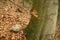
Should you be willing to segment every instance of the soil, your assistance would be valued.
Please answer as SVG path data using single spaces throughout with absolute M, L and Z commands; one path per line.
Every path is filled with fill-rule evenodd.
M 0 5 L 0 40 L 26 40 L 25 33 L 23 32 L 23 29 L 25 29 L 29 23 L 31 18 L 30 10 L 31 8 L 30 8 L 30 5 L 28 6 L 27 5 L 29 5 L 27 4 L 27 5 L 25 4 L 26 6 L 22 6 L 22 4 L 20 6 L 22 6 L 22 8 L 19 7 L 17 4 L 18 4 L 18 0 L 15 0 L 17 2 L 13 3 L 10 1 L 9 0 L 6 1 L 2 0 L 0 3 L 1 5 Z M 19 27 L 13 27 L 14 25 L 18 24 L 20 25 Z M 22 8 L 24 8 L 23 10 Z M 19 30 L 17 30 L 18 28 Z M 11 31 L 10 28 L 11 28 Z M 20 27 L 20 29 L 19 28 Z M 22 10 L 21 9 L 22 9 Z M 21 26 L 21 27 L 20 26 Z M 16 31 L 17 30 L 17 31 Z
M 31 18 L 31 12 L 33 16 L 37 18 L 38 18 L 38 13 L 36 9 L 33 9 L 32 13 L 30 10 L 32 9 L 32 7 L 31 3 L 27 2 L 24 2 L 23 4 L 22 0 L 1 0 L 0 3 L 0 40 L 27 40 L 27 39 L 24 32 L 23 33 L 23 29 L 25 29 L 29 23 Z M 22 3 L 19 3 L 20 2 Z

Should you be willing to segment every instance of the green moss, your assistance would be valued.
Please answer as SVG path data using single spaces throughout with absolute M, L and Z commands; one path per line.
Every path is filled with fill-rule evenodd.
M 42 33 L 43 33 L 44 29 L 43 27 L 44 27 L 44 25 L 46 21 L 45 21 L 45 17 L 44 17 L 46 13 L 46 10 L 44 10 L 45 8 L 44 7 L 45 5 L 41 5 L 46 2 L 43 0 L 42 2 L 41 0 L 32 0 L 33 3 L 33 8 L 35 8 L 38 11 L 39 18 L 37 19 L 34 16 L 32 16 L 30 24 L 28 25 L 28 27 L 26 28 L 25 33 L 26 33 L 27 40 L 40 40 L 42 37 L 43 34 Z M 41 31 L 41 30 L 43 30 Z M 44 12 L 45 12 L 45 13 Z M 43 29 L 42 28 L 43 28 Z M 40 39 L 39 38 L 40 38 Z

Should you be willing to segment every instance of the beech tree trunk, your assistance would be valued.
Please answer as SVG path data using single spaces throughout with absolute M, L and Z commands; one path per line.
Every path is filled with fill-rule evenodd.
M 30 40 L 54 40 L 54 36 L 55 32 L 56 24 L 58 12 L 58 0 L 33 0 L 33 8 L 36 8 L 38 11 L 39 17 L 37 21 L 33 16 L 32 18 L 29 26 L 26 31 L 27 31 L 27 39 Z
M 43 27 L 42 38 L 41 40 L 54 40 L 54 36 L 55 32 L 56 24 L 58 12 L 58 0 L 47 0 L 46 2 L 48 6 L 47 8 L 47 12 L 45 16 L 45 21 L 46 19 L 45 26 Z

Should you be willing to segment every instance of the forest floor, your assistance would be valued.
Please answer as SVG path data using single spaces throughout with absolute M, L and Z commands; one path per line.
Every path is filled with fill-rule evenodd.
M 55 36 L 55 40 L 60 40 L 60 19 L 58 20 L 57 21 L 56 31 Z

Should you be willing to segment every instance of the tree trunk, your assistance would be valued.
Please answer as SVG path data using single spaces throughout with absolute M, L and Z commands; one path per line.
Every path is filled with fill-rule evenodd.
M 36 8 L 38 10 L 39 17 L 37 21 L 35 19 L 34 17 L 32 17 L 29 27 L 27 28 L 28 30 L 26 30 L 27 31 L 27 38 L 28 40 L 54 40 L 55 28 L 56 28 L 57 15 L 58 15 L 58 0 L 35 0 L 33 1 L 33 8 Z M 38 22 L 37 22 L 38 21 Z
M 47 12 L 45 16 L 46 23 L 45 21 L 45 26 L 43 27 L 42 38 L 41 40 L 54 40 L 55 29 L 56 27 L 56 23 L 58 11 L 58 0 L 47 0 L 46 2 L 48 5 L 47 10 Z

